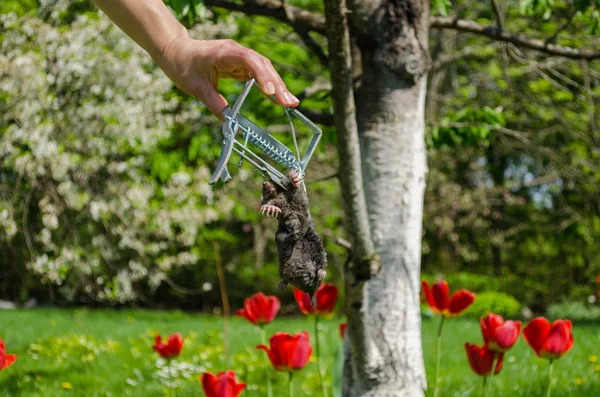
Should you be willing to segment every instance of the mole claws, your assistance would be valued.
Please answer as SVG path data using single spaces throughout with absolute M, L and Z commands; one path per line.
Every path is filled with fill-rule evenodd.
M 262 205 L 260 211 L 261 215 L 265 215 L 268 217 L 273 217 L 277 218 L 281 213 L 281 209 L 273 205 Z

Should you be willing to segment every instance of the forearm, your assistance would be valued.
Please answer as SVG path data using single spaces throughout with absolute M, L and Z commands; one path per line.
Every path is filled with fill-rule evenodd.
M 169 45 L 182 36 L 187 36 L 187 30 L 172 14 L 162 0 L 94 0 L 95 4 L 121 29 L 148 52 L 154 60 L 160 63 L 161 59 L 168 49 Z

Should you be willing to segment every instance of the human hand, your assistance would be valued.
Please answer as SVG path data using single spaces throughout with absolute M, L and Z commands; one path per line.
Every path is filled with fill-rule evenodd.
M 282 105 L 295 107 L 299 104 L 299 100 L 291 94 L 269 60 L 263 56 L 252 50 L 244 47 L 232 40 L 195 40 L 184 34 L 172 41 L 161 53 L 160 59 L 156 60 L 163 70 L 179 89 L 197 98 L 205 104 L 219 119 L 224 120 L 223 110 L 228 104 L 225 98 L 218 93 L 218 79 L 223 78 L 232 78 L 242 82 L 251 78 L 255 78 L 264 94 L 274 95 Z

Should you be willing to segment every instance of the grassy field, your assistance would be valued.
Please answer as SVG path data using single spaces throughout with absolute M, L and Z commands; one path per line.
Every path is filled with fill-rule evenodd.
M 39 397 L 62 396 L 100 397 L 141 396 L 202 396 L 197 374 L 205 370 L 218 371 L 233 367 L 249 387 L 241 396 L 266 396 L 263 367 L 265 360 L 264 353 L 253 348 L 260 342 L 260 333 L 243 319 L 231 319 L 228 359 L 223 350 L 222 321 L 215 317 L 175 312 L 35 309 L 0 312 L 0 335 L 5 341 L 8 352 L 19 354 L 18 362 L 0 374 L 0 397 Z M 556 383 L 553 396 L 600 397 L 600 362 L 594 362 L 600 354 L 600 327 L 595 324 L 576 324 L 574 328 L 575 345 L 572 351 L 555 365 Z M 441 397 L 482 396 L 482 379 L 474 375 L 469 369 L 463 345 L 465 341 L 482 343 L 478 322 L 466 319 L 450 319 L 445 325 L 442 364 L 443 377 Z M 494 381 L 494 396 L 535 397 L 545 395 L 547 361 L 536 358 L 522 338 L 506 356 L 504 369 Z M 152 350 L 153 335 L 158 332 L 162 334 L 181 332 L 185 339 L 182 355 L 168 368 Z M 328 370 L 326 382 L 331 387 L 333 369 L 341 343 L 338 332 L 339 318 L 323 322 L 322 347 L 325 366 Z M 311 363 L 295 380 L 296 396 L 320 395 L 315 363 Z M 278 330 L 293 332 L 307 330 L 313 334 L 313 323 L 305 318 L 280 318 L 266 328 L 268 336 Z M 423 333 L 427 373 L 432 375 L 434 366 L 433 350 L 437 319 L 423 321 Z M 275 397 L 287 395 L 287 377 L 283 374 L 274 374 Z

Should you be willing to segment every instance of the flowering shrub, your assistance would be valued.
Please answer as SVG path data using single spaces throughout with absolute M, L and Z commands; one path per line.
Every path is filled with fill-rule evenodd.
M 58 26 L 61 13 L 70 2 L 54 0 L 47 21 L 32 17 L 16 20 L 14 14 L 0 15 L 0 132 L 2 136 L 0 143 L 0 192 L 0 242 L 8 244 L 21 232 L 26 242 L 27 269 L 44 283 L 55 285 L 64 299 L 73 300 L 81 296 L 93 300 L 124 303 L 137 299 L 139 289 L 154 290 L 176 269 L 195 265 L 201 258 L 198 243 L 204 226 L 231 212 L 232 202 L 225 193 L 216 197 L 207 182 L 211 172 L 207 166 L 164 172 L 168 160 L 160 151 L 160 144 L 173 133 L 204 121 L 198 101 L 182 109 L 181 102 L 174 94 L 171 83 L 153 63 L 149 56 L 103 16 L 78 16 L 70 26 Z M 207 39 L 224 33 L 231 34 L 232 25 L 225 19 L 217 24 L 210 22 L 197 25 L 190 33 Z

